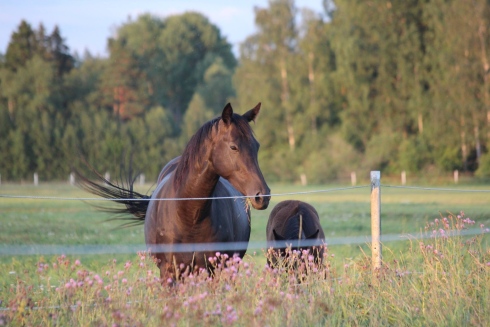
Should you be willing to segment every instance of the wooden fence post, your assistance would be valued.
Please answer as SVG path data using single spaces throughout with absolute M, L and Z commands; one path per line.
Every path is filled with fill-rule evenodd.
M 356 186 L 357 180 L 356 176 L 356 172 L 351 172 L 351 182 L 352 186 Z
M 35 186 L 38 186 L 39 179 L 38 178 L 38 174 L 36 171 L 33 175 L 33 181 Z
M 145 174 L 140 174 L 139 179 L 139 183 L 140 185 L 144 185 L 145 183 Z
M 458 184 L 459 178 L 459 172 L 458 170 L 454 170 L 454 180 L 455 184 Z
M 308 185 L 307 184 L 307 179 L 305 174 L 303 173 L 301 173 L 300 176 L 301 184 L 304 186 Z
M 401 174 L 401 184 L 404 185 L 406 184 L 406 171 L 402 171 Z
M 381 201 L 380 178 L 380 171 L 371 171 L 370 178 L 371 176 L 371 220 L 372 242 L 372 260 L 373 270 L 381 268 L 382 258 L 381 239 L 381 221 L 380 217 L 381 211 Z
M 73 172 L 71 173 L 70 173 L 69 177 L 69 181 L 70 185 L 74 185 L 75 183 L 75 176 Z

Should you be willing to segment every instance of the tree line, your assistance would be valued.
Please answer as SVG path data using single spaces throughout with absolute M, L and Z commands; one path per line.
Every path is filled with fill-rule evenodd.
M 262 101 L 262 110 L 254 129 L 261 146 L 259 161 L 268 181 L 297 181 L 302 174 L 311 183 L 321 183 L 348 176 L 353 171 L 381 170 L 385 173 L 397 173 L 402 170 L 412 173 L 439 174 L 457 169 L 481 176 L 490 176 L 490 157 L 487 146 L 490 139 L 489 46 L 489 4 L 482 0 L 428 0 L 386 1 L 324 0 L 324 13 L 297 8 L 293 0 L 270 0 L 267 6 L 254 8 L 257 31 L 241 44 L 238 59 L 234 56 L 231 46 L 219 29 L 201 14 L 193 12 L 162 18 L 146 14 L 122 24 L 107 42 L 109 57 L 102 58 L 71 53 L 57 26 L 49 34 L 41 24 L 37 29 L 24 20 L 12 35 L 6 53 L 0 57 L 0 172 L 5 180 L 28 179 L 35 170 L 45 180 L 66 179 L 72 167 L 82 157 L 97 170 L 119 173 L 123 170 L 119 163 L 131 161 L 131 169 L 144 172 L 149 179 L 154 179 L 164 164 L 181 152 L 186 142 L 202 123 L 219 114 L 226 103 L 231 102 L 236 111 L 243 112 Z

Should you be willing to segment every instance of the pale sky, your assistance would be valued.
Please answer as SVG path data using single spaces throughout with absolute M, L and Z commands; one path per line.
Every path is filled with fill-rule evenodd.
M 107 57 L 106 46 L 107 39 L 112 35 L 116 28 L 127 21 L 128 17 L 134 19 L 141 14 L 148 13 L 157 16 L 164 17 L 189 11 L 196 11 L 205 15 L 211 22 L 219 27 L 222 33 L 233 46 L 236 54 L 239 44 L 247 37 L 255 32 L 253 7 L 268 7 L 268 0 L 233 1 L 217 0 L 139 0 L 135 1 L 119 0 L 72 0 L 68 1 L 54 0 L 0 0 L 0 53 L 5 54 L 11 35 L 18 27 L 22 19 L 26 20 L 36 30 L 42 21 L 48 33 L 52 31 L 54 26 L 58 25 L 64 38 L 71 52 L 77 51 L 81 56 L 86 48 L 94 55 Z M 295 0 L 297 8 L 309 8 L 319 13 L 323 13 L 322 0 Z

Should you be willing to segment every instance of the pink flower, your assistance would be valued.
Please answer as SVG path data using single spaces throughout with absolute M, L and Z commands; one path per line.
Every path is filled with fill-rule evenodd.
M 79 259 L 78 258 L 75 262 L 75 265 L 78 266 L 81 264 L 81 263 Z

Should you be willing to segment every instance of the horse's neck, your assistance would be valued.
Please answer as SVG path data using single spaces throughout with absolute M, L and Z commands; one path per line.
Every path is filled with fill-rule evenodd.
M 205 169 L 202 171 L 197 171 L 190 169 L 184 177 L 181 184 L 178 188 L 176 196 L 180 198 L 208 198 L 212 196 L 219 179 L 219 176 L 213 171 L 209 169 Z M 210 208 L 209 200 L 189 200 L 187 201 L 178 201 L 177 205 L 179 209 L 178 210 L 182 217 L 184 217 L 192 219 L 194 223 L 201 218 L 207 215 Z
M 206 175 L 198 174 L 194 175 L 190 174 L 186 179 L 184 179 L 182 184 L 179 188 L 178 192 L 180 196 L 188 198 L 206 198 L 212 195 L 217 183 L 219 179 L 219 175 L 213 174 L 204 174 Z

